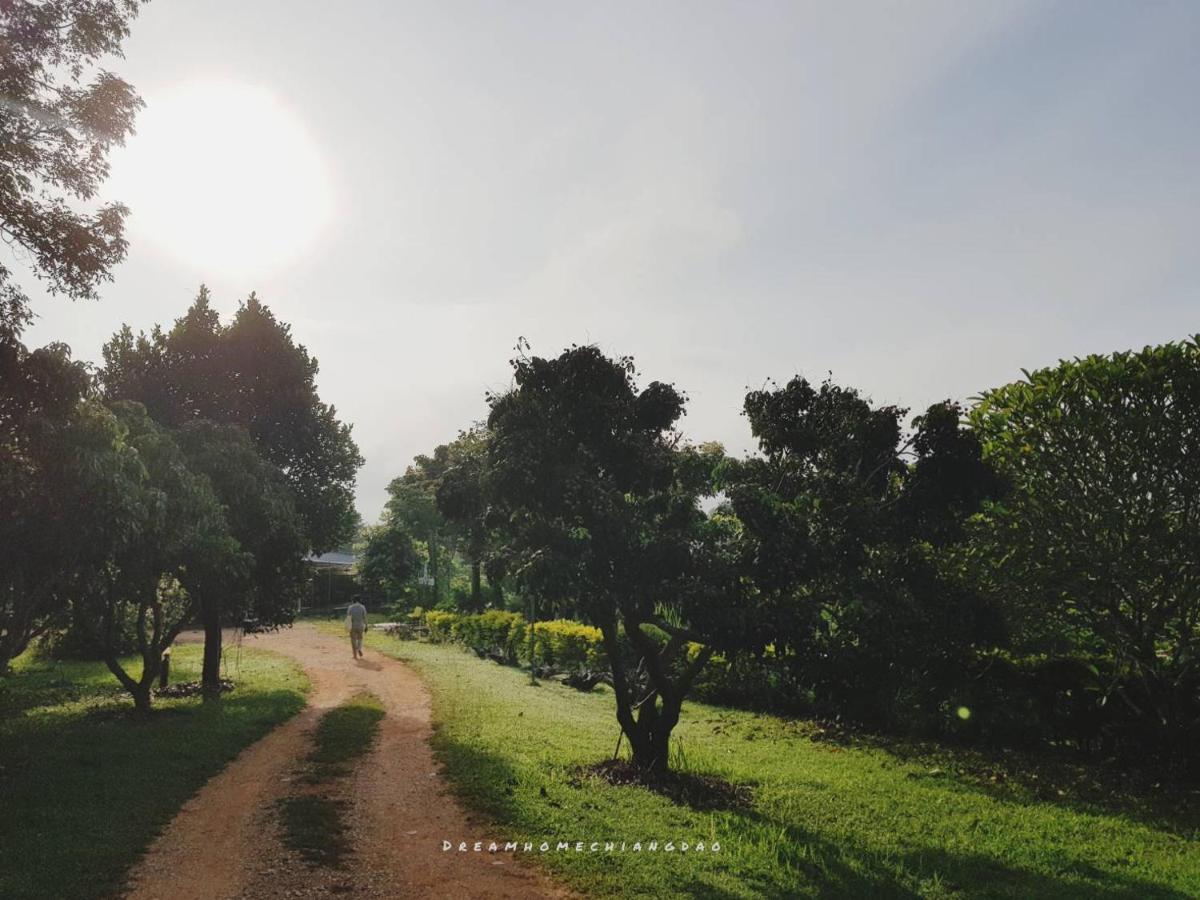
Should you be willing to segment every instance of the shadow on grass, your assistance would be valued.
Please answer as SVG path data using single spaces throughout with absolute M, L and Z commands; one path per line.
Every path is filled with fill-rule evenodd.
M 189 797 L 244 749 L 304 707 L 301 690 L 281 689 L 235 693 L 218 703 L 204 704 L 198 699 L 176 702 L 145 716 L 133 714 L 131 701 L 124 697 L 64 712 L 52 710 L 0 721 L 0 793 L 5 813 L 0 818 L 0 841 L 4 862 L 0 869 L 0 896 L 7 898 L 88 898 L 118 894 L 130 867 Z
M 1012 751 L 939 744 L 934 742 L 814 725 L 810 737 L 814 744 L 853 749 L 867 749 L 884 753 L 898 763 L 924 767 L 928 773 L 913 773 L 910 777 L 940 778 L 998 800 L 1028 799 L 1086 814 L 1114 814 L 1191 840 L 1200 837 L 1200 784 L 1167 780 L 1157 770 L 1132 768 L 1104 761 L 1025 751 Z
M 1041 872 L 1013 865 L 989 855 L 928 846 L 893 852 L 877 852 L 826 836 L 771 814 L 769 810 L 744 804 L 725 808 L 719 815 L 718 836 L 726 852 L 719 865 L 686 866 L 688 855 L 680 854 L 656 876 L 626 870 L 604 854 L 539 857 L 544 863 L 573 877 L 579 889 L 599 888 L 639 895 L 654 892 L 654 886 L 635 883 L 638 877 L 658 878 L 671 891 L 704 898 L 820 896 L 854 898 L 912 898 L 933 896 L 975 898 L 1079 898 L 1185 900 L 1189 894 L 1140 879 L 1100 869 L 1087 862 L 1062 858 L 1058 873 Z M 503 757 L 438 733 L 434 743 L 456 791 L 467 805 L 498 823 L 549 840 L 567 839 L 570 835 L 545 834 L 548 820 L 574 811 L 569 797 L 542 786 L 540 804 L 519 803 L 516 798 L 517 772 Z M 643 835 L 648 827 L 661 830 L 668 817 L 651 824 L 634 817 L 645 814 L 631 809 L 629 823 L 619 820 L 626 791 L 651 791 L 643 785 L 610 785 L 591 779 L 612 794 L 604 816 L 621 833 L 595 836 L 607 840 Z M 562 769 L 563 786 L 571 788 L 579 769 Z M 579 823 L 584 823 L 585 809 L 596 805 L 581 800 Z M 696 855 L 707 862 L 717 857 Z
M 573 787 L 580 777 L 591 777 L 614 786 L 634 786 L 643 788 L 665 797 L 675 803 L 700 811 L 747 809 L 751 807 L 752 789 L 748 784 L 733 783 L 717 776 L 674 770 L 657 774 L 648 773 L 634 765 L 630 760 L 612 759 L 575 769 L 570 782 Z
M 811 831 L 758 810 L 737 814 L 748 823 L 753 823 L 778 836 L 776 855 L 779 868 L 798 871 L 819 888 L 820 896 L 849 897 L 909 897 L 940 896 L 1062 900 L 1075 900 L 1080 897 L 1137 900 L 1186 900 L 1192 895 L 1142 879 L 1100 869 L 1088 862 L 1062 858 L 1060 872 L 1051 874 L 1013 865 L 986 854 L 957 851 L 931 845 L 896 853 L 880 854 L 823 838 Z M 788 896 L 786 889 L 764 878 L 758 886 L 764 896 Z

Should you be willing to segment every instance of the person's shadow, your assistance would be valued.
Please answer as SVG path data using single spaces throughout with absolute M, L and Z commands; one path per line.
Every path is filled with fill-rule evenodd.
M 376 662 L 369 661 L 364 658 L 359 658 L 355 660 L 357 666 L 366 668 L 375 671 L 379 671 L 382 669 L 382 665 Z

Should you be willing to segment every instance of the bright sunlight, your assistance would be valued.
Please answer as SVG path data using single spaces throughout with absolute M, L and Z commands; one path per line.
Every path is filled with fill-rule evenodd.
M 202 268 L 201 278 L 260 273 L 294 260 L 315 241 L 331 212 L 331 193 L 323 159 L 301 121 L 269 90 L 225 81 L 197 81 L 151 97 L 137 122 L 137 133 L 120 154 L 114 156 L 112 189 L 131 209 L 131 224 L 138 234 L 178 260 Z

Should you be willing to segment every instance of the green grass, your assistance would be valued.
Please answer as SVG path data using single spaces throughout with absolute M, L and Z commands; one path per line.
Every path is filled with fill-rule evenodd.
M 314 774 L 320 780 L 330 779 L 347 773 L 352 762 L 367 752 L 378 730 L 379 724 L 384 715 L 382 704 L 373 694 L 363 692 L 323 715 L 314 735 L 314 748 L 308 759 L 314 767 Z
M 344 818 L 346 800 L 311 791 L 330 787 L 332 782 L 350 773 L 353 763 L 370 749 L 384 714 L 382 704 L 373 694 L 363 692 L 324 714 L 315 731 L 313 749 L 307 758 L 308 768 L 301 781 L 310 791 L 283 798 L 278 805 L 284 844 L 312 865 L 341 868 L 352 851 Z
M 435 748 L 463 802 L 499 823 L 506 840 L 585 841 L 585 852 L 528 853 L 582 892 L 599 897 L 930 897 L 985 898 L 1080 897 L 1177 898 L 1200 896 L 1200 849 L 1195 812 L 1173 814 L 1162 807 L 1114 809 L 1114 803 L 1087 803 L 1033 787 L 1038 782 L 976 772 L 964 751 L 923 751 L 829 742 L 809 723 L 690 703 L 677 730 L 676 765 L 691 772 L 711 774 L 752 788 L 749 808 L 700 812 L 640 787 L 614 787 L 578 772 L 578 767 L 612 757 L 618 734 L 610 692 L 583 694 L 553 683 L 530 687 L 525 673 L 479 660 L 458 648 L 397 640 L 369 633 L 369 645 L 413 664 L 430 685 L 434 698 Z M 659 840 L 656 853 L 589 853 L 588 843 Z M 661 841 L 721 842 L 720 853 L 664 853 Z M 445 835 L 450 841 L 475 841 L 485 835 Z
M 218 703 L 206 705 L 198 698 L 157 700 L 151 717 L 136 716 L 131 701 L 102 663 L 56 662 L 26 656 L 15 661 L 13 674 L 0 682 L 0 898 L 95 898 L 117 894 L 128 870 L 186 800 L 242 750 L 304 707 L 308 682 L 301 670 L 283 656 L 247 649 L 227 652 L 228 673 L 238 685 Z M 172 662 L 172 681 L 199 680 L 202 650 L 197 644 L 176 647 Z

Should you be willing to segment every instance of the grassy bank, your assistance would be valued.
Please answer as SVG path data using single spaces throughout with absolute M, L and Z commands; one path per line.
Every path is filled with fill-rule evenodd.
M 129 868 L 186 800 L 242 750 L 302 708 L 308 683 L 301 670 L 280 655 L 247 650 L 227 652 L 228 674 L 238 685 L 218 703 L 205 707 L 199 698 L 157 700 L 155 712 L 146 720 L 134 715 L 131 702 L 102 663 L 51 662 L 26 656 L 16 661 L 13 674 L 0 682 L 0 898 L 86 898 L 111 896 L 118 892 Z M 201 668 L 200 646 L 177 646 L 172 663 L 173 681 L 197 680 Z
M 435 698 L 436 749 L 464 802 L 499 823 L 498 837 L 523 841 L 585 841 L 585 851 L 532 854 L 575 887 L 594 896 L 717 897 L 1081 897 L 1178 898 L 1200 896 L 1200 820 L 1170 803 L 1120 809 L 1039 787 L 1035 774 L 1025 781 L 982 769 L 968 754 L 941 750 L 939 755 L 827 740 L 814 725 L 690 703 L 678 731 L 677 767 L 750 786 L 752 799 L 744 808 L 705 811 L 683 806 L 640 787 L 615 787 L 579 772 L 579 767 L 612 757 L 617 737 L 611 694 L 601 691 L 588 695 L 551 683 L 531 688 L 526 673 L 482 661 L 454 646 L 405 642 L 370 634 L 369 645 L 412 664 L 428 682 Z M 589 852 L 590 841 L 660 841 L 658 852 Z M 664 852 L 666 840 L 722 844 L 720 853 Z M 475 841 L 484 835 L 447 836 Z

